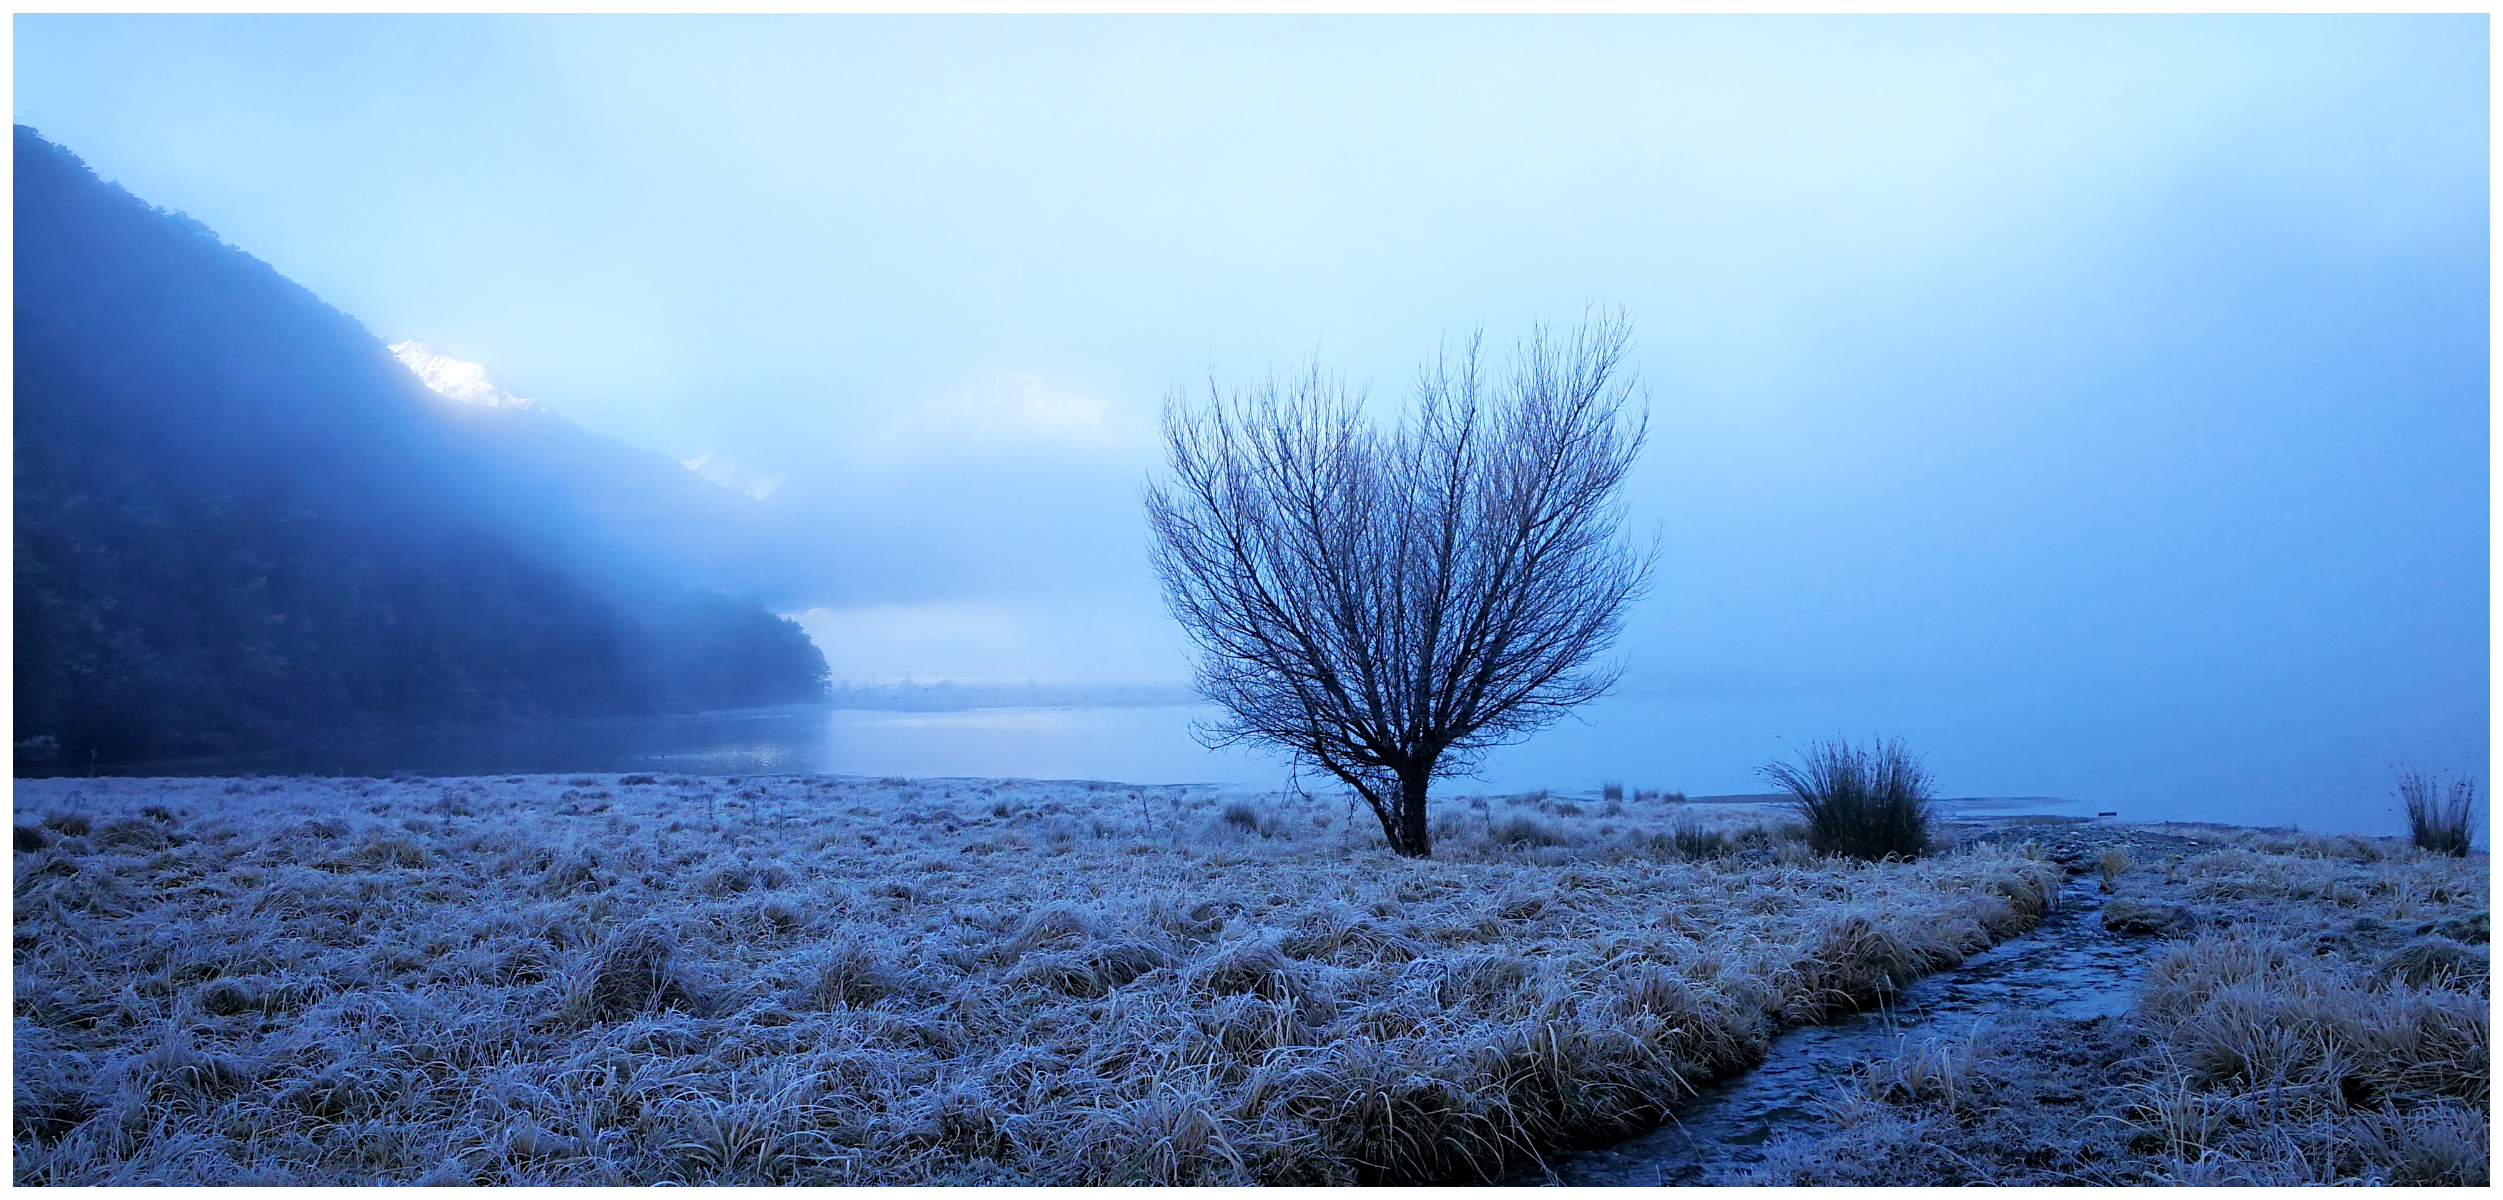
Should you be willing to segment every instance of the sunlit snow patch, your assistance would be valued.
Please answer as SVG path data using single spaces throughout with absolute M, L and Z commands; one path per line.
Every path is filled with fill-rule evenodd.
M 707 453 L 681 463 L 689 470 L 717 485 L 741 492 L 755 499 L 762 500 L 772 495 L 785 482 L 781 476 L 766 475 L 744 464 L 717 453 Z
M 483 364 L 452 359 L 427 343 L 412 339 L 387 346 L 389 350 L 434 392 L 448 399 L 481 407 L 534 409 L 541 407 L 537 401 L 512 395 L 498 386 Z

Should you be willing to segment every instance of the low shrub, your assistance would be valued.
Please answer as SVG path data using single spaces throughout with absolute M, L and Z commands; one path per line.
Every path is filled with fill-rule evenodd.
M 1808 846 L 1819 854 L 1838 854 L 1869 861 L 1918 857 L 1930 847 L 1932 782 L 1927 772 L 1898 740 L 1880 740 L 1864 751 L 1840 739 L 1811 745 L 1798 766 L 1776 761 L 1759 768 L 1759 773 L 1790 794 L 1806 821 Z
M 2421 849 L 2463 858 L 2469 853 L 2477 789 L 2476 780 L 2464 775 L 2454 779 L 2413 770 L 2402 770 L 2396 787 L 2405 805 L 2414 844 Z

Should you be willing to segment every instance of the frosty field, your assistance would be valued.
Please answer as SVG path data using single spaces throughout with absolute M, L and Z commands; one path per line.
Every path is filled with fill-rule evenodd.
M 1465 1179 L 1642 1126 L 1696 1083 L 1752 1063 L 1776 1032 L 2030 927 L 2059 885 L 2057 865 L 1983 845 L 1903 866 L 1812 861 L 1768 810 L 1642 798 L 1618 806 L 1529 796 L 1442 801 L 1435 860 L 1398 860 L 1340 802 L 1187 788 L 962 780 L 543 776 L 465 779 L 53 779 L 16 784 L 14 1177 L 19 1183 L 1318 1182 Z

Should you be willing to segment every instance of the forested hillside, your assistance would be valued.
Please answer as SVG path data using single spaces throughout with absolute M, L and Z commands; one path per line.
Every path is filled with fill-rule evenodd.
M 822 695 L 825 662 L 796 626 L 744 598 L 691 588 L 657 557 L 622 553 L 576 512 L 534 510 L 513 492 L 518 459 L 435 397 L 364 327 L 188 218 L 159 210 L 98 178 L 73 155 L 20 125 L 15 131 L 15 738 L 42 739 L 75 764 L 220 753 L 412 724 L 674 711 L 784 703 Z

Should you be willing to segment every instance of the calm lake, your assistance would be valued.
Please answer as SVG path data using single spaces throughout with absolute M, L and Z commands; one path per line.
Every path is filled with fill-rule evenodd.
M 1437 794 L 1528 791 L 1591 792 L 1606 782 L 1699 795 L 1765 792 L 1753 768 L 1820 737 L 1898 735 L 1929 764 L 1943 796 L 2003 798 L 1965 808 L 2092 815 L 2109 810 L 2128 820 L 2205 820 L 2381 835 L 2405 831 L 2388 776 L 2394 761 L 2457 768 L 2434 753 L 2415 754 L 2369 727 L 2233 726 L 2212 707 L 2168 709 L 2133 696 L 2103 706 L 2073 695 L 2032 698 L 1899 693 L 1861 696 L 1774 695 L 1689 699 L 1611 698 L 1589 706 L 1525 743 L 1496 750 L 1473 776 L 1437 784 Z M 1217 715 L 1172 685 L 1101 685 L 1081 689 L 1020 687 L 925 687 L 847 693 L 835 705 L 421 734 L 258 757 L 151 764 L 116 774 L 489 774 L 570 771 L 1090 779 L 1135 783 L 1219 783 L 1266 790 L 1286 784 L 1282 762 L 1249 749 L 1205 750 L 1192 737 L 1192 724 Z M 2458 738 L 2482 767 L 2483 736 Z

